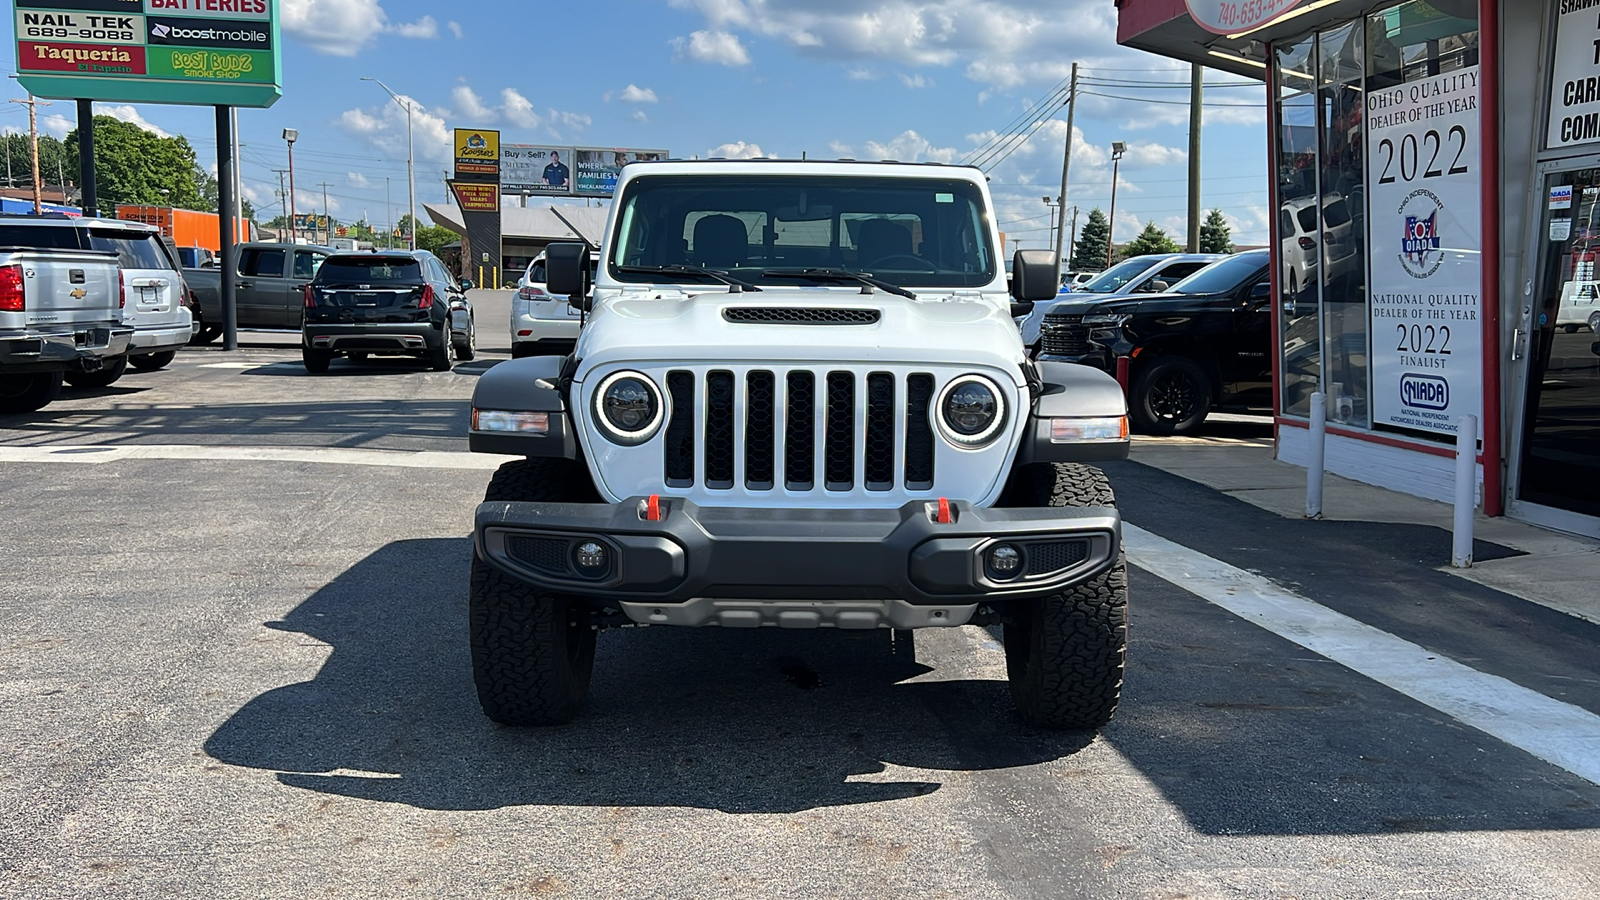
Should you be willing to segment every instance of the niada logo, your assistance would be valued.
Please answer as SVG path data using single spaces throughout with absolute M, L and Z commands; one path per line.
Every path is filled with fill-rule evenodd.
M 1449 384 L 1445 379 L 1435 376 L 1408 373 L 1402 377 L 1400 387 L 1401 398 L 1404 405 L 1412 408 L 1442 411 L 1449 407 Z
M 1428 279 L 1441 267 L 1444 257 L 1441 242 L 1440 214 L 1445 207 L 1436 195 L 1427 189 L 1419 189 L 1408 196 L 1397 210 L 1404 227 L 1399 260 L 1407 273 L 1417 279 Z

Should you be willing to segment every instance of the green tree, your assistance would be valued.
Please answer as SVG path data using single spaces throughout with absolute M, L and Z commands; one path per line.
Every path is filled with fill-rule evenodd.
M 435 225 L 421 225 L 416 232 L 416 247 L 438 254 L 443 247 L 460 239 L 459 235 L 447 228 Z M 402 215 L 399 225 L 401 238 L 397 240 L 397 246 L 403 243 L 404 237 L 411 229 L 413 221 L 410 214 Z
M 1200 252 L 1207 253 L 1230 254 L 1234 252 L 1230 229 L 1220 209 L 1212 209 L 1202 225 L 1200 235 Z
M 208 173 L 204 173 L 197 169 L 197 174 L 200 178 L 200 191 L 207 205 L 206 210 L 214 212 L 218 211 L 219 193 L 219 185 L 217 179 Z M 248 198 L 241 198 L 241 205 L 244 218 L 248 221 L 256 221 L 256 210 Z
M 1144 255 L 1181 252 L 1182 248 L 1161 228 L 1152 221 L 1148 223 L 1140 234 L 1124 248 L 1123 255 L 1128 258 Z
M 95 116 L 95 159 L 97 192 L 102 209 L 111 210 L 118 204 L 150 205 L 215 211 L 215 204 L 207 202 L 202 192 L 205 174 L 198 166 L 195 151 L 184 137 L 162 137 L 132 124 L 107 116 Z M 75 128 L 64 140 L 69 169 L 76 172 L 79 158 L 78 134 Z
M 40 135 L 39 140 L 40 170 L 42 184 L 46 186 L 76 186 L 78 179 L 75 155 L 69 160 L 62 141 L 48 135 Z M 6 169 L 6 187 L 28 188 L 32 182 L 32 175 L 29 138 L 25 132 L 5 135 L 3 140 Z
M 1098 208 L 1090 210 L 1087 222 L 1079 235 L 1070 255 L 1069 268 L 1073 270 L 1100 270 L 1107 267 L 1106 253 L 1110 237 L 1110 225 L 1105 213 Z

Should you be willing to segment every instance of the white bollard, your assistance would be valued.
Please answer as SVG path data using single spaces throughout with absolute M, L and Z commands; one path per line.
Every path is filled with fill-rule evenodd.
M 1468 415 L 1459 417 L 1455 479 L 1454 522 L 1451 566 L 1457 568 L 1470 568 L 1473 564 L 1474 520 L 1477 494 L 1476 471 L 1478 432 L 1478 418 Z
M 1311 394 L 1310 443 L 1308 465 L 1306 508 L 1305 515 L 1309 520 L 1322 518 L 1326 440 L 1326 396 L 1322 391 Z

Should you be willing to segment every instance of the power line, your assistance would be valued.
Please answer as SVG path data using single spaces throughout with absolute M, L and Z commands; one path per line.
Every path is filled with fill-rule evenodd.
M 1155 104 L 1189 106 L 1189 101 L 1159 100 L 1155 99 L 1121 96 L 1088 91 L 1080 91 L 1085 95 L 1145 104 Z M 1201 104 L 1206 108 L 1245 108 L 1266 109 L 1267 103 L 1252 104 L 1248 103 L 1208 103 Z

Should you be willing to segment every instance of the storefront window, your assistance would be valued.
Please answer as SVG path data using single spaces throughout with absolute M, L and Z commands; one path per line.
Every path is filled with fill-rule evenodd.
M 1321 135 L 1321 254 L 1323 355 L 1328 420 L 1363 427 L 1370 426 L 1369 405 L 1366 202 L 1363 127 L 1365 108 L 1363 84 L 1364 39 L 1360 22 L 1322 33 L 1318 40 L 1318 119 Z
M 1298 43 L 1276 46 L 1274 73 L 1277 120 L 1277 159 L 1275 163 L 1279 205 L 1278 220 L 1280 251 L 1279 285 L 1280 289 L 1283 411 L 1287 416 L 1309 416 L 1311 395 L 1321 389 L 1321 349 L 1319 337 L 1320 271 L 1320 234 L 1318 204 L 1318 139 L 1316 85 L 1316 37 L 1312 35 Z

